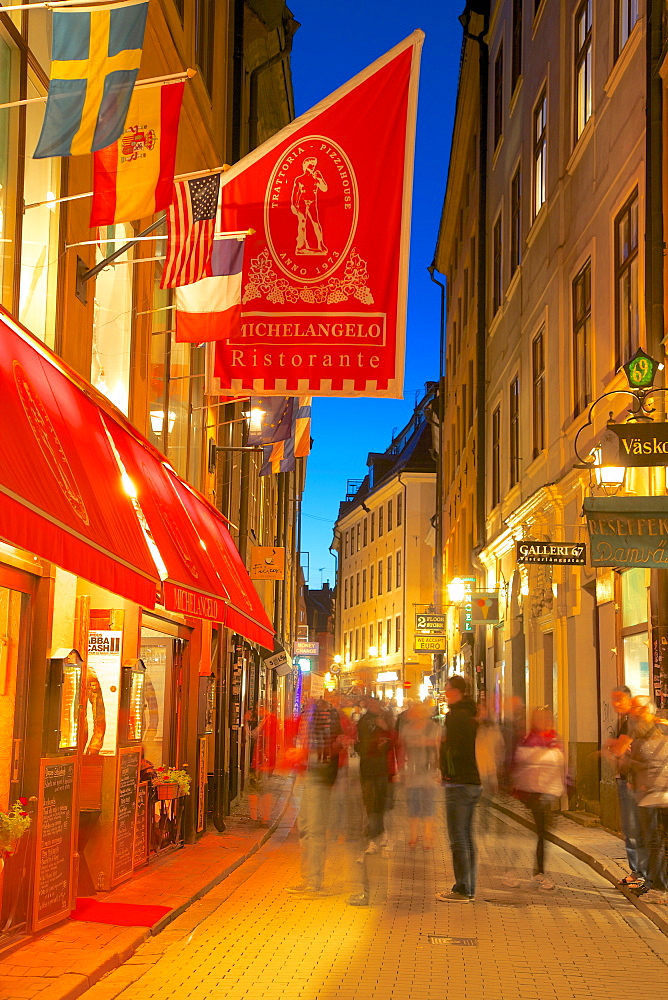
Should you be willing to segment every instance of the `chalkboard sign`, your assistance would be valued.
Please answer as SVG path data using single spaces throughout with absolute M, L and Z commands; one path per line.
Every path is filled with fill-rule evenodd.
M 37 846 L 33 920 L 33 930 L 38 930 L 51 924 L 68 915 L 71 910 L 72 884 L 72 869 L 74 853 L 73 837 L 76 831 L 73 821 L 73 801 L 75 774 L 75 760 L 66 758 L 55 759 L 41 759 L 36 831 Z
M 149 785 L 147 781 L 139 782 L 137 794 L 135 834 L 133 857 L 134 869 L 148 862 L 148 826 L 149 804 Z
M 135 837 L 135 827 L 137 796 L 141 751 L 137 748 L 123 748 L 118 750 L 118 760 L 116 790 L 116 803 L 114 827 L 112 885 L 115 885 L 132 875 Z

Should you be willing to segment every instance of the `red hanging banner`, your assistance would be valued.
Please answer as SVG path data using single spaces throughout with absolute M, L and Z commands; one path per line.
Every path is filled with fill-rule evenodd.
M 222 231 L 255 230 L 246 240 L 241 297 L 241 316 L 220 331 L 209 352 L 208 391 L 228 395 L 376 396 L 398 398 L 402 396 L 410 218 L 418 69 L 423 33 L 418 30 L 367 69 L 233 166 L 221 179 Z

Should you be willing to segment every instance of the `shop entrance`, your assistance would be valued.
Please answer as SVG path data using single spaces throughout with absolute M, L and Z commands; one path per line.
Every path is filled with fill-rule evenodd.
M 0 810 L 5 812 L 22 796 L 27 703 L 27 671 L 31 630 L 32 604 L 35 578 L 7 567 L 0 567 Z M 26 926 L 27 919 L 29 878 L 26 867 L 29 862 L 30 834 L 20 837 L 12 854 L 6 858 L 0 872 L 0 931 L 2 935 L 19 932 Z

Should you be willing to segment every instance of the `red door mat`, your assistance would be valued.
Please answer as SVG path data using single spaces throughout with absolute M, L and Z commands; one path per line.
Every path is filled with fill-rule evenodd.
M 172 909 L 164 906 L 105 902 L 99 902 L 94 899 L 86 897 L 79 897 L 76 902 L 76 908 L 70 913 L 70 919 L 83 921 L 94 922 L 123 926 L 142 926 L 151 927 Z

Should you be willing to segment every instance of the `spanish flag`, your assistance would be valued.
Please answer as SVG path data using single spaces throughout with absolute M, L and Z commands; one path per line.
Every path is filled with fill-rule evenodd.
M 156 88 L 141 88 L 134 91 L 129 109 L 124 133 L 116 143 L 94 154 L 93 197 L 90 222 L 91 228 L 140 219 L 167 208 L 172 199 L 178 126 L 185 83 L 181 82 Z
M 104 148 L 117 140 L 123 132 L 129 103 L 140 65 L 148 7 L 148 0 L 123 0 L 93 7 L 52 10 L 52 57 L 47 104 L 41 133 L 34 158 L 80 155 Z

